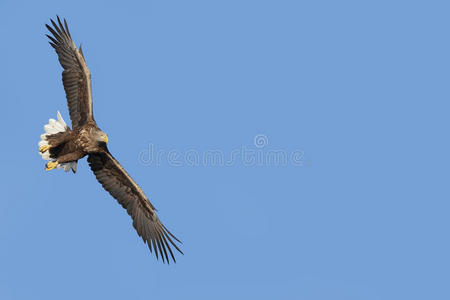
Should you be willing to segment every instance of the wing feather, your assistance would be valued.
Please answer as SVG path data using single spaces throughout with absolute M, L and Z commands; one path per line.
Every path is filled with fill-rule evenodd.
M 57 19 L 58 25 L 54 20 L 50 20 L 53 27 L 46 24 L 47 28 L 53 36 L 45 35 L 50 39 L 50 44 L 55 50 L 58 56 L 59 61 L 64 70 L 62 74 L 62 79 L 68 104 L 69 112 L 72 123 L 72 128 L 76 128 L 84 124 L 89 121 L 93 121 L 91 82 L 91 76 L 83 55 L 81 51 L 77 49 L 72 39 L 65 18 L 64 20 L 64 26 L 58 16 Z
M 155 212 L 156 210 L 140 188 L 119 163 L 109 152 L 89 154 L 88 160 L 89 164 L 97 179 L 102 185 L 121 205 L 133 219 L 133 226 L 136 230 L 138 234 L 148 246 L 152 253 L 154 251 L 158 260 L 160 255 L 164 262 L 170 263 L 169 254 L 173 261 L 176 262 L 171 245 L 181 253 L 182 252 L 171 238 L 171 237 L 177 241 L 180 242 L 160 221 Z

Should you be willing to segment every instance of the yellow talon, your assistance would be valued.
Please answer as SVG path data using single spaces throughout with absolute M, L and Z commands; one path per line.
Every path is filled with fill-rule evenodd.
M 49 171 L 53 169 L 58 166 L 59 162 L 58 164 L 58 161 L 50 161 L 52 162 L 48 162 L 46 166 L 46 169 L 44 170 Z
M 40 146 L 39 151 L 42 153 L 50 149 L 52 147 L 49 145 L 45 145 L 41 147 Z

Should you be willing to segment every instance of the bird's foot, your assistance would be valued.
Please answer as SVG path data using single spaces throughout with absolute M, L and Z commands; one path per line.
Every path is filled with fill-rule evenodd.
M 51 146 L 49 145 L 45 145 L 39 148 L 39 152 L 43 153 L 51 148 Z
M 49 171 L 57 167 L 59 163 L 58 161 L 51 161 L 46 164 L 46 169 L 44 170 Z

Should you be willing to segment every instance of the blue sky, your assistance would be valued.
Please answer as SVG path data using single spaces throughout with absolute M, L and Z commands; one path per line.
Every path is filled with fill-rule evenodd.
M 449 84 L 450 80 L 449 5 L 447 1 L 174 1 L 120 2 L 0 1 L 2 109 L 0 123 L 2 129 L 0 225 L 0 299 L 249 299 L 449 299 L 450 261 L 449 226 Z M 57 170 L 46 172 L 36 146 L 48 118 L 55 118 L 57 109 L 69 121 L 61 78 L 61 68 L 53 50 L 46 41 L 44 24 L 57 14 L 67 19 L 76 44 L 82 44 L 93 82 L 94 113 L 100 128 L 109 134 L 109 149 L 147 193 L 166 226 L 183 241 L 184 256 L 179 255 L 177 264 L 165 265 L 155 259 L 137 236 L 125 211 L 100 187 L 84 159 L 79 162 L 77 175 Z M 230 163 L 208 161 L 211 152 Z M 150 158 L 150 152 L 161 153 L 160 164 Z M 244 159 L 243 149 L 254 155 L 254 162 Z M 192 164 L 192 157 L 198 157 L 198 164 Z

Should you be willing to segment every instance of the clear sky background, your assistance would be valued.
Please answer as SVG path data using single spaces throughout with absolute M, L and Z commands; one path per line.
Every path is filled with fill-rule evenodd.
M 1 165 L 0 238 L 0 299 L 420 299 L 450 299 L 449 143 L 450 23 L 448 1 L 159 1 L 110 3 L 106 1 L 1 1 L 0 6 Z M 177 255 L 177 264 L 165 265 L 154 257 L 135 232 L 129 216 L 97 182 L 84 159 L 79 162 L 77 175 L 57 170 L 46 172 L 36 147 L 44 126 L 58 109 L 69 123 L 57 54 L 47 43 L 45 23 L 57 14 L 67 18 L 76 45 L 82 44 L 93 82 L 94 114 L 99 125 L 109 136 L 109 149 L 147 193 L 166 226 L 183 241 L 184 256 Z M 273 152 L 289 155 L 286 162 L 247 160 L 239 149 L 265 157 Z M 202 158 L 213 149 L 229 163 L 205 163 Z M 159 164 L 150 157 L 151 150 L 162 154 Z M 193 166 L 186 154 L 199 156 L 201 161 Z

